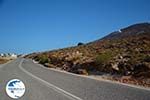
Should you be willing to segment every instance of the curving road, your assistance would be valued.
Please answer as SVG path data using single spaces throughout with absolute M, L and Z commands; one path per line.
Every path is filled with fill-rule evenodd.
M 33 63 L 32 60 L 20 58 L 18 58 L 18 59 L 4 65 L 0 65 L 0 100 L 12 100 L 12 99 L 8 97 L 5 91 L 5 87 L 8 81 L 15 78 L 19 79 L 23 81 L 26 87 L 26 91 L 23 97 L 22 97 L 18 100 L 150 100 L 150 91 L 142 89 L 130 87 L 124 85 L 107 82 L 94 80 L 92 79 L 82 77 L 70 74 L 60 72 L 48 69 L 38 64 Z

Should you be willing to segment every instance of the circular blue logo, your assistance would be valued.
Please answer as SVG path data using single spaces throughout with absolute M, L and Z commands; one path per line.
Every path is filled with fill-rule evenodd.
M 6 86 L 6 92 L 8 96 L 14 99 L 17 99 L 23 96 L 25 92 L 25 86 L 23 82 L 21 80 L 17 79 L 13 79 L 9 81 Z

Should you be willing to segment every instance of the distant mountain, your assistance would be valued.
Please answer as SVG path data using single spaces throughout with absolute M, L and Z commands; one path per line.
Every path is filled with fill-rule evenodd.
M 132 25 L 126 28 L 122 29 L 121 29 L 118 31 L 113 32 L 111 33 L 107 36 L 102 39 L 112 39 L 123 38 L 127 36 L 132 36 L 141 34 L 148 33 L 149 35 L 150 31 L 150 23 L 142 23 L 138 24 Z
M 79 74 L 93 74 L 104 73 L 108 73 L 112 75 L 129 76 L 136 78 L 142 78 L 143 80 L 148 79 L 150 79 L 150 24 L 148 23 L 142 23 L 138 24 L 132 25 L 131 26 L 124 28 L 119 31 L 111 33 L 107 36 L 103 38 L 89 43 L 67 48 L 56 50 L 38 53 L 34 53 L 27 56 L 25 57 L 31 58 L 48 67 L 58 68 L 71 72 Z

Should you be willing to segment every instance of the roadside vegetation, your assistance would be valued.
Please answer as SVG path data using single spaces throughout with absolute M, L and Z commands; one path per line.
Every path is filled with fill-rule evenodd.
M 9 60 L 10 62 L 10 59 L 2 58 L 0 58 L 0 64 L 3 64 L 8 62 Z

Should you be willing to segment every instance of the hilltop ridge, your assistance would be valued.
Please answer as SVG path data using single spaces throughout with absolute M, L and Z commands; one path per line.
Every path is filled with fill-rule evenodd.
M 128 36 L 132 36 L 146 33 L 150 33 L 150 23 L 138 23 L 140 24 L 135 24 L 127 27 L 119 30 L 111 33 L 103 38 L 101 39 L 112 39 L 123 38 L 127 36 L 128 38 Z

